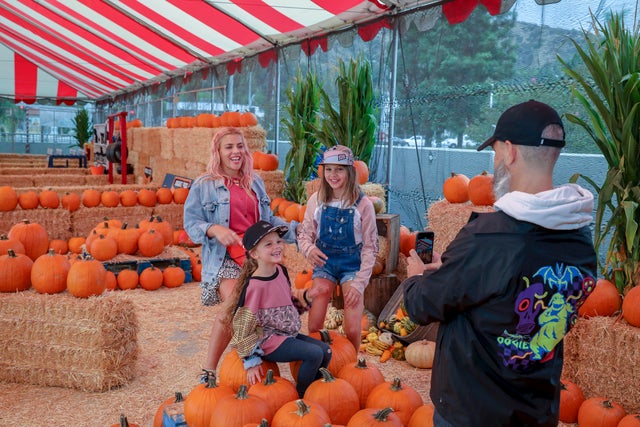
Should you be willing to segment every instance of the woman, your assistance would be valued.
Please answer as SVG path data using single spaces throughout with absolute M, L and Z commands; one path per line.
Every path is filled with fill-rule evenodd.
M 289 242 L 294 241 L 298 223 L 294 221 L 290 224 L 272 215 L 269 199 L 262 178 L 253 172 L 253 162 L 242 132 L 236 128 L 221 128 L 215 135 L 212 142 L 210 159 L 205 173 L 193 181 L 184 208 L 184 226 L 192 241 L 202 244 L 202 305 L 214 305 L 227 303 L 239 276 L 244 259 L 245 250 L 242 246 L 242 236 L 248 227 L 260 220 L 265 220 L 275 225 L 289 225 L 289 230 L 283 238 Z M 231 338 L 231 327 L 220 315 L 215 317 L 209 340 L 205 370 L 215 371 L 219 360 Z

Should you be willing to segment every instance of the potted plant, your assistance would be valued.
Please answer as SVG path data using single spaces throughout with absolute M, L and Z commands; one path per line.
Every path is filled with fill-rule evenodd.
M 88 111 L 84 107 L 77 110 L 75 115 L 72 120 L 74 137 L 77 142 L 69 146 L 71 147 L 78 147 L 86 151 L 87 145 L 93 133 L 93 129 L 91 123 Z
M 572 40 L 586 71 L 582 71 L 560 58 L 566 74 L 575 80 L 576 84 L 571 91 L 586 112 L 585 118 L 572 114 L 567 114 L 568 121 L 580 125 L 589 135 L 605 157 L 609 168 L 603 183 L 599 185 L 583 174 L 576 174 L 571 178 L 574 182 L 579 178 L 586 180 L 597 191 L 597 199 L 594 243 L 598 250 L 610 236 L 602 269 L 605 277 L 613 280 L 621 293 L 640 283 L 640 234 L 637 229 L 640 222 L 640 71 L 640 36 L 637 30 L 627 29 L 622 16 L 613 13 L 603 25 L 593 17 L 593 29 L 597 37 L 583 30 L 584 48 L 576 40 Z

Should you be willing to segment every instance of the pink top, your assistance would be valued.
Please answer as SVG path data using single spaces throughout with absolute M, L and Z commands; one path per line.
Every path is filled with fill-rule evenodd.
M 354 224 L 354 235 L 356 244 L 362 243 L 360 271 L 356 275 L 352 285 L 356 289 L 363 294 L 369 282 L 377 253 L 379 249 L 378 236 L 375 211 L 372 202 L 366 197 L 362 197 L 355 211 Z M 308 200 L 304 220 L 298 227 L 297 239 L 300 250 L 307 258 L 314 247 L 318 235 L 322 210 L 317 198 L 318 193 L 314 193 Z M 345 208 L 339 201 L 329 203 L 330 206 Z
M 242 235 L 249 227 L 258 221 L 258 203 L 255 194 L 250 195 L 243 189 L 237 185 L 229 183 L 228 188 L 230 192 L 230 201 L 231 199 L 230 209 L 229 228 L 235 232 Z

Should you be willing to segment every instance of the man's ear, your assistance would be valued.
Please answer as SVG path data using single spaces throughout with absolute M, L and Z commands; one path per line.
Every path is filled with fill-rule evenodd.
M 504 142 L 504 149 L 503 158 L 505 165 L 510 165 L 515 162 L 518 155 L 518 151 L 517 147 L 508 140 L 507 140 L 505 141 Z

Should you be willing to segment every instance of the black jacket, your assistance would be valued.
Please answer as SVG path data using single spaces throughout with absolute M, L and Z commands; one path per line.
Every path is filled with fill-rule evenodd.
M 572 230 L 550 230 L 531 223 L 517 220 L 501 212 L 474 214 L 443 255 L 441 269 L 406 279 L 404 301 L 410 318 L 421 324 L 440 321 L 436 353 L 432 374 L 430 395 L 438 413 L 455 426 L 557 426 L 559 407 L 559 383 L 563 362 L 563 337 L 577 319 L 578 307 L 595 286 L 596 256 L 588 227 Z

